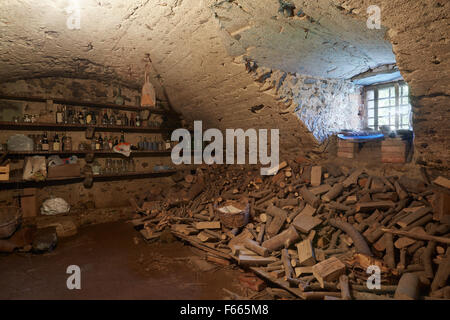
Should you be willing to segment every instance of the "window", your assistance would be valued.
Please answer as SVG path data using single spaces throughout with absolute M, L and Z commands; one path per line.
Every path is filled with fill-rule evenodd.
M 379 130 L 381 126 L 389 126 L 391 130 L 405 129 L 412 130 L 411 119 L 411 106 L 409 102 L 409 89 L 407 84 L 403 82 L 396 82 L 387 84 L 365 87 L 365 100 L 367 112 L 367 126 L 375 130 Z

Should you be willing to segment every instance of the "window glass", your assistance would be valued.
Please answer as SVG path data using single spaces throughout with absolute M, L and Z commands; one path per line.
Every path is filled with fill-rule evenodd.
M 401 129 L 411 129 L 411 106 L 409 100 L 409 89 L 407 84 L 403 83 L 397 83 L 389 86 L 383 85 L 370 87 L 366 92 L 367 124 L 370 128 L 378 130 L 382 126 L 389 126 L 392 130 Z M 378 119 L 375 119 L 375 114 L 378 114 Z M 375 100 L 375 96 L 379 96 L 376 102 Z M 378 123 L 376 127 L 374 125 Z

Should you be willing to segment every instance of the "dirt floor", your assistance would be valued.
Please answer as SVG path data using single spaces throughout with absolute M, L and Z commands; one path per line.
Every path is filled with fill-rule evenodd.
M 10 255 L 0 255 L 0 299 L 193 299 L 223 299 L 227 296 L 221 288 L 226 288 L 237 293 L 242 293 L 237 279 L 240 271 L 231 267 L 221 267 L 205 262 L 197 250 L 180 242 L 147 244 L 128 222 L 115 222 L 82 228 L 75 237 L 61 239 L 53 252 L 40 255 L 26 253 L 17 253 Z M 69 290 L 66 285 L 67 277 L 66 270 L 69 265 L 78 265 L 81 269 L 81 290 Z

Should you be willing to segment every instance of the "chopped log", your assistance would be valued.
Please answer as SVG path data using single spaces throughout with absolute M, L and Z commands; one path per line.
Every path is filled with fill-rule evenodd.
M 392 269 L 394 269 L 396 267 L 395 260 L 395 256 L 393 240 L 393 235 L 391 234 L 386 233 L 384 236 L 385 246 L 386 250 L 385 261 L 388 267 Z
M 283 263 L 285 274 L 286 277 L 290 278 L 293 276 L 294 272 L 294 271 L 290 263 L 290 256 L 287 249 L 282 249 L 281 254 L 281 259 Z
M 211 203 L 210 202 L 207 206 L 210 219 L 210 220 L 214 219 L 214 212 L 213 207 Z
M 310 189 L 310 192 L 317 196 L 317 195 L 321 195 L 327 193 L 331 188 L 332 187 L 328 184 L 324 184 L 317 187 L 313 188 Z
M 316 292 L 310 291 L 312 292 L 305 292 L 300 296 L 305 300 L 322 300 L 326 298 L 333 297 L 340 298 L 341 296 L 342 295 L 338 292 L 325 292 L 327 291 L 320 292 Z
M 278 171 L 286 167 L 287 166 L 287 162 L 285 160 L 278 165 L 270 168 L 266 170 L 266 175 L 274 175 L 278 173 Z
M 341 275 L 339 278 L 339 284 L 341 292 L 341 296 L 342 300 L 350 300 L 352 299 L 350 293 L 348 276 L 344 275 Z
M 362 169 L 356 169 L 350 176 L 343 181 L 343 186 L 346 188 L 353 184 L 356 184 L 360 175 L 365 171 Z
M 322 196 L 322 199 L 327 202 L 329 202 L 333 200 L 341 194 L 343 190 L 343 184 L 339 183 L 336 183 L 326 194 Z
M 314 228 L 322 223 L 322 220 L 318 218 L 307 215 L 301 215 L 301 214 L 296 217 L 292 223 L 292 227 L 293 225 L 299 231 L 304 233 L 308 233 Z
M 288 199 L 279 199 L 277 204 L 279 207 L 292 206 L 297 206 L 299 201 L 298 199 L 294 198 L 290 198 Z
M 365 254 L 371 256 L 373 256 L 372 252 L 371 252 L 369 247 L 363 236 L 351 225 L 349 223 L 341 221 L 334 219 L 330 219 L 329 223 L 333 226 L 342 230 L 347 233 L 347 235 L 351 237 L 354 243 L 357 250 L 357 252 Z
M 445 178 L 441 176 L 440 176 L 434 180 L 433 183 L 434 184 L 443 187 L 447 189 L 450 189 L 450 180 Z
M 391 233 L 397 235 L 405 236 L 406 237 L 420 240 L 424 240 L 435 241 L 441 243 L 450 244 L 450 238 L 447 238 L 438 236 L 434 236 L 426 234 L 419 234 L 411 232 L 404 231 L 398 230 L 394 230 L 386 228 L 381 228 L 382 231 L 385 232 Z
M 221 224 L 220 221 L 214 221 L 210 222 L 198 222 L 194 224 L 195 228 L 199 230 L 206 229 L 219 229 L 221 228 Z
M 436 242 L 432 241 L 429 241 L 427 246 L 422 255 L 422 262 L 424 267 L 425 273 L 425 277 L 431 280 L 434 276 L 432 261 L 432 257 L 434 253 L 436 246 Z
M 268 264 L 277 260 L 275 257 L 261 257 L 257 256 L 239 255 L 238 260 L 239 265 L 248 266 L 264 266 Z
M 321 185 L 322 179 L 322 167 L 320 166 L 313 166 L 311 169 L 311 184 L 313 187 L 317 187 Z
M 417 300 L 419 297 L 419 285 L 420 287 L 419 277 L 414 273 L 404 273 L 401 277 L 394 295 L 394 299 L 401 300 Z
M 313 273 L 312 268 L 312 266 L 308 266 L 306 267 L 296 267 L 295 269 L 295 273 L 296 277 L 299 277 L 304 274 L 311 274 Z
M 262 247 L 255 241 L 248 238 L 244 240 L 243 240 L 242 244 L 243 242 L 244 247 L 254 252 L 263 257 L 268 257 L 269 255 L 269 250 L 266 248 Z
M 301 213 L 305 206 L 305 204 L 303 201 L 298 208 L 288 215 L 287 219 L 285 220 L 289 223 L 293 221 L 297 215 Z
M 362 285 L 352 284 L 350 289 L 361 292 L 378 293 L 392 293 L 392 294 L 396 291 L 397 287 L 397 285 L 381 285 L 380 289 L 375 288 L 371 289 L 368 288 L 367 285 Z
M 373 211 L 377 209 L 382 210 L 390 209 L 395 207 L 395 203 L 391 201 L 373 201 L 371 202 L 361 202 L 356 205 L 356 211 L 359 212 L 369 212 Z
M 304 266 L 313 266 L 316 262 L 315 256 L 314 249 L 310 240 L 306 239 L 307 240 L 302 241 L 295 246 L 297 246 L 298 256 L 299 263 Z
M 450 247 L 448 247 L 446 251 L 446 253 L 445 257 L 441 263 L 440 263 L 435 276 L 432 282 L 431 287 L 431 291 L 435 291 L 442 287 L 444 287 L 446 283 L 450 273 Z
M 197 236 L 198 239 L 202 242 L 206 242 L 214 240 L 218 241 L 217 240 L 217 238 L 205 232 L 200 232 Z
M 283 269 L 278 269 L 271 271 L 270 274 L 273 278 L 278 279 L 285 277 L 285 270 Z M 267 271 L 269 271 L 268 268 Z
M 211 254 L 207 254 L 206 259 L 207 261 L 215 263 L 221 265 L 226 266 L 230 265 L 230 261 L 229 260 L 218 257 L 215 256 Z
M 398 182 L 399 181 L 395 181 L 394 184 L 396 192 L 401 200 L 408 198 L 408 194 L 402 187 Z
M 429 207 L 419 207 L 421 208 L 417 208 L 417 210 L 411 213 L 410 213 L 401 219 L 396 222 L 400 227 L 405 228 L 417 220 L 421 218 L 433 210 Z
M 304 200 L 308 203 L 314 208 L 316 208 L 319 206 L 320 200 L 311 192 L 305 187 L 304 187 L 302 188 L 301 188 L 300 192 Z
M 284 244 L 288 241 L 292 243 L 298 240 L 300 236 L 299 235 L 296 229 L 292 226 L 287 229 L 279 234 L 267 240 L 262 243 L 262 246 L 269 249 L 273 251 L 278 250 L 283 247 L 284 247 Z
M 263 240 L 265 232 L 265 227 L 266 225 L 261 223 L 260 228 L 256 241 L 259 245 L 260 244 L 264 241 Z
M 272 237 L 278 233 L 285 222 L 287 217 L 287 213 L 286 211 L 271 205 L 266 209 L 266 213 L 272 216 L 273 218 L 272 222 L 268 225 L 267 230 L 267 234 Z
M 320 284 L 323 289 L 325 281 L 329 282 L 337 280 L 340 276 L 345 273 L 346 266 L 338 259 L 334 257 L 328 259 L 321 262 L 317 264 L 312 267 L 313 274 Z

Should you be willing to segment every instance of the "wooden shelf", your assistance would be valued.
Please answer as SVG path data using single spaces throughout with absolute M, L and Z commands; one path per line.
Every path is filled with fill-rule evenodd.
M 107 125 L 93 125 L 71 124 L 42 123 L 37 122 L 33 123 L 18 122 L 0 121 L 0 130 L 23 130 L 30 131 L 28 130 L 41 131 L 84 131 L 88 128 L 93 128 L 97 131 L 102 132 L 121 132 L 119 131 L 128 132 L 156 133 L 171 132 L 177 128 L 164 128 L 142 127 L 121 126 Z
M 148 111 L 153 114 L 170 115 L 176 117 L 180 116 L 178 114 L 172 111 L 150 107 L 145 107 L 125 105 L 120 105 L 109 103 L 97 103 L 85 101 L 75 101 L 56 98 L 55 99 L 38 97 L 28 96 L 0 95 L 0 100 L 9 100 L 22 101 L 37 102 L 46 103 L 47 100 L 52 100 L 54 104 L 68 105 L 73 106 L 80 106 L 99 109 L 111 109 L 133 111 Z
M 96 151 L 82 151 L 75 150 L 71 151 L 8 151 L 8 156 L 13 157 L 18 157 L 38 155 L 46 155 L 44 156 L 53 155 L 85 155 L 89 153 L 94 153 L 94 155 L 99 156 L 113 157 L 114 156 L 125 156 L 121 154 L 113 151 L 106 150 Z M 135 151 L 131 150 L 131 156 L 141 156 L 139 157 L 148 156 L 168 156 L 171 154 L 171 150 L 165 151 Z
M 166 176 L 171 175 L 177 172 L 176 168 L 171 170 L 155 171 L 129 172 L 127 173 L 110 174 L 96 175 L 93 176 L 94 181 L 121 180 L 134 179 L 151 177 L 155 177 Z M 0 181 L 0 186 L 9 185 L 14 187 L 16 185 L 31 185 L 40 186 L 50 184 L 54 184 L 63 183 L 63 184 L 80 182 L 84 180 L 85 177 L 79 176 L 77 177 L 69 177 L 53 178 L 49 178 L 43 181 L 26 181 L 21 178 L 11 178 L 7 181 Z

